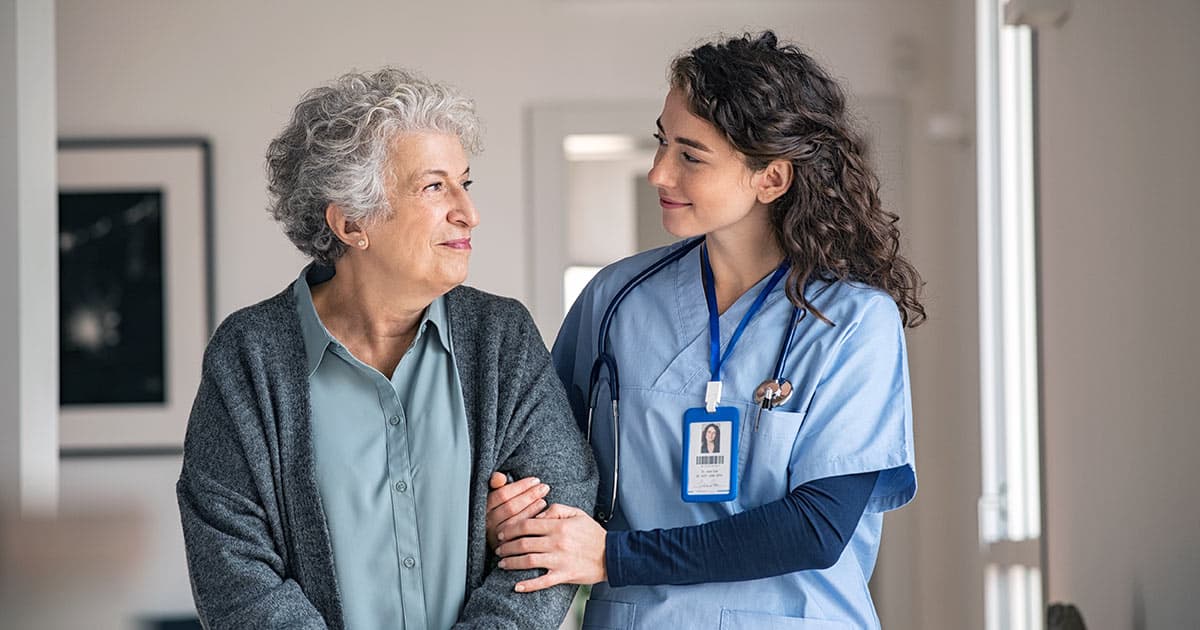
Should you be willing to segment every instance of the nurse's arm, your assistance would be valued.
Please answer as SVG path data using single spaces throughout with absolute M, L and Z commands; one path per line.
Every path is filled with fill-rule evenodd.
M 501 558 L 499 568 L 510 570 L 544 568 L 548 572 L 538 577 L 518 582 L 514 588 L 519 592 L 532 592 L 560 584 L 593 584 L 607 580 L 606 557 L 606 530 L 587 513 L 577 508 L 554 503 L 551 507 L 536 518 L 524 520 L 501 528 L 498 533 L 501 544 L 496 551 Z
M 589 518 L 590 526 L 573 511 L 554 505 L 539 517 L 500 528 L 500 567 L 508 569 L 546 568 L 550 573 L 517 584 L 526 591 L 565 582 L 581 584 L 603 580 L 614 586 L 676 584 L 737 581 L 764 578 L 802 570 L 829 568 L 838 561 L 863 514 L 879 474 L 875 471 L 820 479 L 800 485 L 782 499 L 700 525 L 642 531 L 606 531 Z M 547 524 L 553 516 L 565 517 L 561 524 Z

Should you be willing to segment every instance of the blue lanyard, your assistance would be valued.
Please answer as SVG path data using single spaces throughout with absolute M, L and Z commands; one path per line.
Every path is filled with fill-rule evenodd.
M 700 249 L 705 295 L 708 309 L 710 342 L 710 366 L 713 382 L 719 383 L 721 379 L 721 367 L 729 357 L 749 322 L 761 308 L 767 296 L 783 277 L 789 266 L 788 260 L 784 260 L 773 274 L 765 287 L 760 291 L 755 300 L 736 328 L 722 356 L 720 349 L 720 324 L 715 292 L 715 282 L 707 251 L 707 245 Z

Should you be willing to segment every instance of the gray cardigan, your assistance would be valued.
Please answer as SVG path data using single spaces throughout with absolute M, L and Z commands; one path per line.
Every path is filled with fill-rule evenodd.
M 342 610 L 334 572 L 331 543 L 316 482 L 311 441 L 309 392 L 303 343 L 291 286 L 274 297 L 230 315 L 215 332 L 205 353 L 201 384 L 189 419 L 182 470 L 177 489 L 193 591 L 199 614 L 206 628 L 343 628 Z M 466 603 L 455 628 L 557 628 L 565 615 L 576 588 L 565 584 L 535 593 L 515 594 L 512 586 L 538 572 L 499 570 L 485 540 L 485 506 L 488 476 L 498 469 L 519 478 L 533 474 L 551 486 L 547 501 L 576 506 L 591 513 L 598 481 L 590 449 L 581 436 L 544 345 L 526 309 L 520 303 L 461 286 L 446 295 L 456 362 L 462 384 L 472 454 Z

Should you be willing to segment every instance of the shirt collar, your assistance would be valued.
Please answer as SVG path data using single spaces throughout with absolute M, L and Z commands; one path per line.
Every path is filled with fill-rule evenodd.
M 418 335 L 422 334 L 425 327 L 429 324 L 433 325 L 440 343 L 447 353 L 452 352 L 452 346 L 448 316 L 447 310 L 445 304 L 445 294 L 435 299 L 426 310 Z
M 337 342 L 321 322 L 313 304 L 310 283 L 318 284 L 327 280 L 333 276 L 332 268 L 320 266 L 313 262 L 303 270 L 293 285 L 307 361 L 307 372 L 309 376 L 318 368 L 328 346 Z
M 310 286 L 322 283 L 332 278 L 335 274 L 334 268 L 311 263 L 301 273 L 293 285 L 297 301 L 297 307 L 307 360 L 307 372 L 310 377 L 317 369 L 328 347 L 338 343 L 321 321 L 313 303 Z M 447 353 L 453 353 L 448 317 L 444 295 L 434 300 L 427 308 L 420 324 L 413 345 L 418 342 L 428 326 L 432 325 L 438 340 Z

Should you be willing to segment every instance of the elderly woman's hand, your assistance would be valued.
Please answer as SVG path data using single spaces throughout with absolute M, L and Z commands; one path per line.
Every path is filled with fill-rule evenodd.
M 489 484 L 492 489 L 487 498 L 485 524 L 487 541 L 490 548 L 494 550 L 498 547 L 497 533 L 501 526 L 534 517 L 548 506 L 544 498 L 549 493 L 549 486 L 541 483 L 536 477 L 527 477 L 508 484 L 506 475 L 495 471 L 489 480 Z
M 502 544 L 495 551 L 503 558 L 498 565 L 505 570 L 540 568 L 549 570 L 545 575 L 517 583 L 514 589 L 519 592 L 533 592 L 563 583 L 580 584 L 592 584 L 607 580 L 605 559 L 606 545 L 606 530 L 588 514 L 577 508 L 555 504 L 536 518 L 519 520 L 501 527 L 497 535 Z

